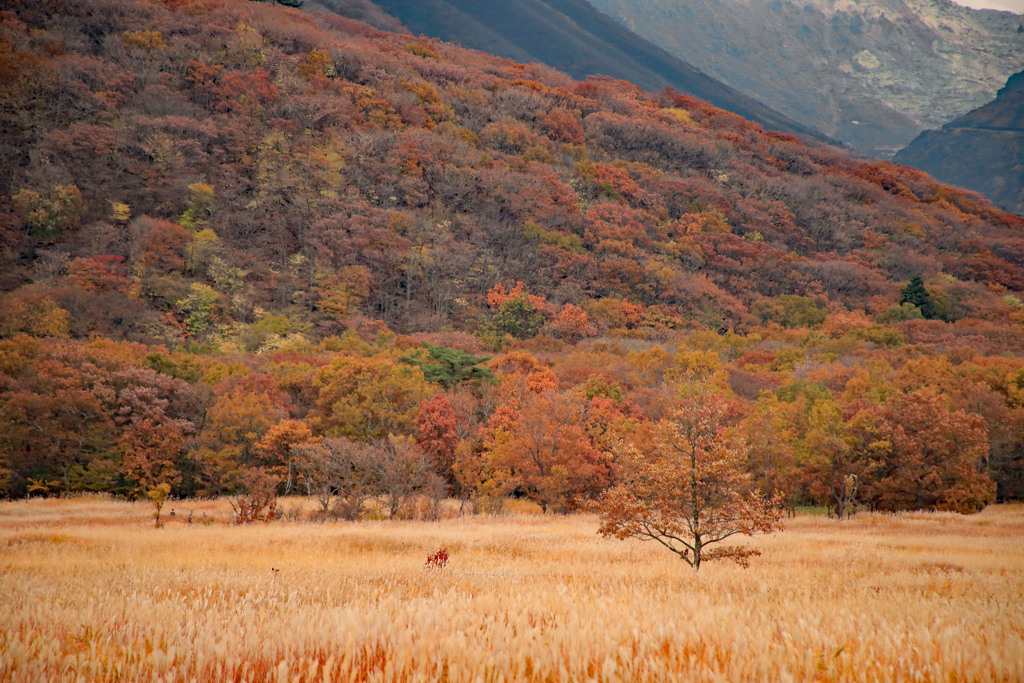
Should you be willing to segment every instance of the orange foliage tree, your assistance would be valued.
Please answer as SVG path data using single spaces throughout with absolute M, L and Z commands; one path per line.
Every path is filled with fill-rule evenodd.
M 716 392 L 709 381 L 697 381 L 681 385 L 677 403 L 669 416 L 653 425 L 647 433 L 636 437 L 617 452 L 624 475 L 622 483 L 605 492 L 596 508 L 602 517 L 599 533 L 607 536 L 655 541 L 676 554 L 697 571 L 705 560 L 730 559 L 744 566 L 760 551 L 743 546 L 718 544 L 734 536 L 770 533 L 780 528 L 780 509 L 776 501 L 769 500 L 754 491 L 749 475 L 744 470 L 744 454 L 727 433 L 729 407 L 723 395 Z
M 562 510 L 575 508 L 586 498 L 594 496 L 608 485 L 610 477 L 610 464 L 604 454 L 594 447 L 587 432 L 585 405 L 574 397 L 546 390 L 542 395 L 529 397 L 512 418 L 497 428 L 488 444 L 489 456 L 495 475 L 502 480 L 506 491 L 521 494 L 539 504 L 544 512 L 551 508 Z
M 863 483 L 864 495 L 876 509 L 889 511 L 923 509 L 949 510 L 964 513 L 977 511 L 995 500 L 996 485 L 984 472 L 988 443 L 984 420 L 979 416 L 949 409 L 943 396 L 926 388 L 910 394 L 899 394 L 888 399 L 884 406 L 868 408 L 855 418 L 852 430 L 855 447 L 868 443 L 870 477 Z
M 256 452 L 264 466 L 286 471 L 285 490 L 286 495 L 291 492 L 295 467 L 295 456 L 293 450 L 295 445 L 306 441 L 312 438 L 312 432 L 304 421 L 287 419 L 279 422 L 264 433 L 262 437 L 255 447 Z

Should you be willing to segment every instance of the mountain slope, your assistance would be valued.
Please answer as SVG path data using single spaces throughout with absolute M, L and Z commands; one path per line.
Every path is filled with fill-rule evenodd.
M 605 77 L 579 82 L 540 64 L 524 65 L 409 34 L 381 32 L 351 19 L 235 0 L 162 5 L 142 0 L 106 0 L 87 9 L 62 3 L 0 16 L 0 53 L 10 73 L 8 107 L 0 110 L 0 153 L 21 162 L 6 166 L 0 198 L 2 288 L 17 291 L 2 309 L 23 311 L 0 330 L 41 329 L 66 318 L 70 333 L 177 341 L 230 338 L 251 346 L 269 313 L 286 317 L 277 328 L 323 335 L 343 328 L 348 315 L 361 314 L 409 332 L 453 328 L 477 333 L 494 285 L 517 282 L 557 303 L 590 309 L 599 326 L 618 327 L 627 319 L 603 309 L 633 302 L 632 326 L 651 319 L 672 327 L 747 328 L 762 318 L 778 296 L 808 297 L 822 307 L 880 312 L 898 303 L 900 288 L 914 274 L 924 274 L 950 320 L 1010 315 L 998 290 L 1024 291 L 1021 221 L 910 169 L 855 160 L 823 145 L 807 146 L 686 95 L 648 92 Z M 49 309 L 54 320 L 35 320 Z
M 332 12 L 348 18 L 355 19 L 381 30 L 391 32 L 407 32 L 400 21 L 384 12 L 381 8 L 369 0 L 304 0 L 302 6 L 307 10 Z
M 1024 71 L 1011 77 L 993 101 L 947 124 L 938 130 L 926 131 L 896 155 L 896 160 L 923 170 L 945 182 L 982 193 L 1003 209 L 1024 216 Z
M 865 151 L 889 156 L 927 128 L 935 128 L 989 100 L 1008 76 L 1024 67 L 1024 32 L 1018 32 L 1024 18 L 1011 13 L 969 9 L 945 0 L 616 0 L 590 0 L 594 6 L 677 57 L 787 115 Z
M 827 140 L 820 132 L 779 113 L 672 56 L 597 12 L 583 0 L 513 0 L 501 3 L 481 2 L 474 0 L 380 0 L 377 4 L 415 33 L 435 36 L 469 47 L 523 62 L 535 61 L 546 64 L 581 79 L 595 73 L 629 81 L 647 90 L 655 91 L 670 87 L 703 99 L 758 123 L 767 129 Z

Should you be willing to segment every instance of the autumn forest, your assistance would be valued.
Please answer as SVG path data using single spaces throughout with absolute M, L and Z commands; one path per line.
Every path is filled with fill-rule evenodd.
M 920 172 L 777 134 L 676 91 L 647 93 L 625 82 L 596 77 L 580 82 L 538 64 L 520 64 L 331 14 L 241 0 L 46 0 L 7 3 L 0 22 L 0 495 L 15 499 L 100 491 L 129 499 L 231 496 L 239 521 L 274 516 L 274 494 L 316 498 L 321 517 L 435 518 L 446 497 L 474 511 L 497 511 L 510 497 L 531 501 L 549 513 L 581 510 L 611 498 L 689 413 L 714 421 L 714 447 L 727 451 L 736 482 L 789 511 L 813 505 L 845 518 L 859 511 L 974 511 L 1024 495 L 1024 219 L 997 210 L 979 196 L 939 184 Z
M 409 32 L 368 0 L 7 0 L 0 7 L 0 681 L 167 681 L 961 681 L 1024 680 L 1024 219 L 915 170 L 763 128 L 679 91 L 652 92 L 602 76 L 579 81 L 541 64 L 520 64 Z

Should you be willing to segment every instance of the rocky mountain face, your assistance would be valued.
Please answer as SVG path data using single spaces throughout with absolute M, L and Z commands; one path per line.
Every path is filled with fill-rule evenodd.
M 829 142 L 836 142 L 811 126 L 803 124 L 765 105 L 759 100 L 721 82 L 630 31 L 595 9 L 584 0 L 510 0 L 500 3 L 471 0 L 376 0 L 375 4 L 397 19 L 414 34 L 424 34 L 517 61 L 544 63 L 579 79 L 598 74 L 628 81 L 652 92 L 670 87 L 752 120 L 768 129 Z M 318 4 L 336 12 L 362 19 L 352 12 L 362 4 L 357 0 L 320 0 Z
M 789 116 L 865 151 L 885 156 L 893 154 L 925 129 L 935 128 L 990 100 L 1010 75 L 1024 68 L 1024 16 L 1006 12 L 968 9 L 946 0 L 589 0 L 598 9 L 683 60 Z
M 1004 210 L 1024 216 L 1024 71 L 1010 78 L 994 100 L 938 129 L 924 132 L 896 156 L 897 161 L 922 169 L 940 180 L 980 192 Z

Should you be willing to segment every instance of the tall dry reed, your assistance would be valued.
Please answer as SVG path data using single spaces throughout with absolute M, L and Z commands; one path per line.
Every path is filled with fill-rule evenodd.
M 764 553 L 746 570 L 727 564 L 708 564 L 698 574 L 654 545 L 601 539 L 593 517 L 466 517 L 439 522 L 277 523 L 244 527 L 229 526 L 223 502 L 181 504 L 164 529 L 153 529 L 149 505 L 86 499 L 0 503 L 0 679 L 18 681 L 74 680 L 477 681 L 744 681 L 1022 681 L 1024 671 L 1024 506 L 1000 506 L 968 518 L 950 514 L 864 515 L 844 523 L 810 516 L 793 519 L 782 534 L 754 541 Z M 427 556 L 445 546 L 451 557 L 444 570 L 425 566 Z M 184 525 L 189 508 L 216 523 Z

